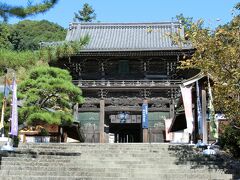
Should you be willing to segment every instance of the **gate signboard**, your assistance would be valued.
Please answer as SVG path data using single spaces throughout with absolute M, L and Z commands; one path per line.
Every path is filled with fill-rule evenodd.
M 148 127 L 148 104 L 147 103 L 143 103 L 142 106 L 142 127 L 143 129 L 147 129 Z

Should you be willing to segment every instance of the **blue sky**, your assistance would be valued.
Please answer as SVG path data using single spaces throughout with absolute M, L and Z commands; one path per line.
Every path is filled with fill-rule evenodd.
M 37 20 L 46 19 L 50 21 L 55 22 L 66 28 L 72 20 L 75 12 L 82 8 L 83 3 L 89 3 L 94 8 L 97 15 L 97 20 L 103 22 L 150 22 L 171 21 L 173 17 L 183 12 L 184 16 L 192 17 L 196 20 L 201 18 L 205 20 L 206 25 L 213 28 L 220 24 L 223 24 L 231 20 L 232 16 L 231 14 L 234 5 L 238 2 L 240 2 L 240 0 L 60 0 L 58 4 L 52 9 L 44 14 L 38 15 L 27 19 Z M 9 23 L 14 23 L 19 20 L 12 18 Z M 4 1 L 15 3 L 16 0 L 6 0 Z

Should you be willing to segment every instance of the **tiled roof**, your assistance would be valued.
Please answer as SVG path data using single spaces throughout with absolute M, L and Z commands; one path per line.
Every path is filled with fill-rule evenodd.
M 90 42 L 85 47 L 82 51 L 91 51 L 95 52 L 104 51 L 146 51 L 169 50 L 193 49 L 188 43 L 180 47 L 171 41 L 170 34 L 178 33 L 182 36 L 184 36 L 184 29 L 179 22 L 167 22 L 165 23 L 74 23 L 70 25 L 66 38 L 66 41 L 75 41 L 86 35 L 90 35 Z

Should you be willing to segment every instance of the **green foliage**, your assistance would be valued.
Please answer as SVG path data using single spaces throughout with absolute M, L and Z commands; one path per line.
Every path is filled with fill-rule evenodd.
M 42 42 L 50 42 L 63 41 L 65 38 L 66 34 L 66 30 L 62 27 L 54 23 L 44 20 L 40 21 L 36 21 L 24 20 L 25 21 L 20 21 L 19 23 L 12 25 L 11 25 L 4 23 L 0 23 L 0 48 L 10 49 L 18 51 L 29 50 L 35 50 L 39 49 L 41 41 Z
M 71 83 L 72 79 L 68 71 L 50 67 L 43 66 L 33 69 L 30 73 L 29 77 L 19 85 L 19 90 L 20 96 L 24 103 L 23 107 L 19 111 L 19 118 L 21 122 L 26 122 L 30 125 L 34 125 L 40 122 L 46 122 L 49 124 L 68 124 L 72 122 L 73 118 L 73 105 L 76 103 L 82 103 L 83 101 L 81 90 Z
M 49 133 L 46 129 L 42 128 L 39 134 L 39 135 L 44 136 L 49 136 Z
M 189 39 L 196 50 L 191 59 L 181 61 L 181 68 L 196 68 L 201 70 L 205 75 L 209 75 L 214 82 L 213 87 L 213 96 L 215 108 L 218 111 L 220 111 L 225 114 L 231 125 L 225 129 L 224 133 L 222 137 L 223 146 L 231 151 L 235 156 L 239 156 L 240 138 L 240 129 L 236 128 L 240 126 L 240 56 L 240 18 L 239 13 L 233 17 L 231 22 L 223 26 L 218 27 L 215 31 L 205 28 L 198 28 L 202 24 L 202 20 L 196 23 L 191 23 L 188 36 Z M 178 39 L 180 43 L 184 42 L 184 39 Z M 239 7 L 239 3 L 238 5 L 235 7 Z
M 184 27 L 185 32 L 191 29 L 191 26 L 193 22 L 193 18 L 191 17 L 184 17 L 184 16 L 182 13 L 176 16 L 176 18 L 177 20 L 181 22 L 181 23 Z
M 54 23 L 44 20 L 40 21 L 36 21 L 24 20 L 25 21 L 21 21 L 17 24 L 11 25 L 4 23 L 0 23 L 0 48 L 10 49 L 18 51 L 29 50 L 35 50 L 39 49 L 41 41 L 42 42 L 50 42 L 63 41 L 65 38 L 66 34 L 66 30 L 62 27 Z
M 21 68 L 28 69 L 29 69 L 36 65 L 39 60 L 39 54 L 38 52 L 26 51 L 20 52 L 4 49 L 0 49 L 0 60 L 1 58 L 0 65 L 0 75 L 3 75 L 4 73 L 4 69 L 6 68 L 10 68 L 16 70 L 21 70 Z
M 63 42 L 60 44 L 52 46 L 49 46 L 47 45 L 40 50 L 40 56 L 43 60 L 47 60 L 48 62 L 52 61 L 56 61 L 62 58 L 62 57 L 66 57 L 70 58 L 72 55 L 76 54 L 80 53 L 79 52 L 83 47 L 84 46 L 89 43 L 90 39 L 91 38 L 87 35 L 88 36 L 81 37 L 79 41 L 69 42 Z
M 197 24 L 192 24 L 192 32 L 189 36 L 192 43 L 196 50 L 192 58 L 188 60 L 182 61 L 182 67 L 187 68 L 197 68 L 207 75 L 210 75 L 214 82 L 213 91 L 214 89 L 214 102 L 216 109 L 225 113 L 228 118 L 232 121 L 240 121 L 240 84 L 239 86 L 240 78 L 240 63 L 239 59 L 240 55 L 239 51 L 240 43 L 240 29 L 239 31 L 240 18 L 234 18 L 230 24 L 223 27 L 216 28 L 216 31 L 210 31 L 206 29 L 199 29 Z
M 6 106 L 4 114 L 4 133 L 6 137 L 8 135 L 9 127 L 9 123 L 8 121 L 10 117 L 10 108 L 11 100 L 9 99 L 7 99 L 5 106 L 6 104 Z M 4 96 L 3 93 L 0 92 L 0 112 L 2 111 L 3 101 Z
M 235 127 L 231 125 L 227 125 L 229 126 L 226 126 L 223 134 L 220 138 L 220 141 L 224 149 L 230 152 L 231 152 L 234 157 L 240 158 L 240 129 L 238 129 Z
M 234 8 L 239 11 L 240 9 L 240 2 L 236 4 Z
M 21 79 L 25 78 L 28 72 L 27 70 L 28 70 L 36 66 L 42 65 L 46 65 L 50 62 L 59 60 L 60 58 L 65 56 L 70 58 L 70 56 L 79 52 L 83 46 L 87 44 L 90 41 L 89 36 L 86 36 L 75 42 L 63 42 L 62 44 L 50 47 L 51 46 L 47 46 L 40 49 L 41 50 L 33 51 L 28 50 L 26 51 L 16 51 L 4 49 L 0 49 L 0 76 L 3 75 L 4 72 L 3 72 L 5 68 L 9 68 L 13 69 L 18 72 L 18 77 Z
M 10 49 L 12 47 L 11 43 L 8 38 L 9 38 L 9 37 L 11 33 L 11 26 L 5 23 L 0 23 L 0 49 L 3 48 Z
M 9 41 L 11 42 L 13 51 L 14 50 L 20 51 L 25 50 L 34 50 L 39 49 L 40 45 L 38 44 L 41 42 L 50 42 L 61 41 L 65 39 L 66 34 L 66 30 L 60 26 L 54 23 L 45 20 L 39 21 L 35 21 L 25 20 L 18 23 L 19 24 L 12 25 L 12 31 L 10 35 L 9 36 Z
M 80 10 L 76 13 L 74 13 L 74 16 L 73 21 L 75 22 L 79 21 L 77 22 L 91 22 L 96 19 L 96 16 L 95 11 L 89 4 L 85 3 L 83 6 L 82 10 Z
M 34 15 L 45 12 L 54 6 L 58 1 L 59 0 L 43 0 L 39 3 L 34 4 L 30 1 L 28 1 L 28 5 L 26 7 L 22 6 L 16 6 L 1 2 L 0 3 L 0 17 L 5 21 L 7 21 L 9 17 L 13 17 L 24 18 L 28 16 Z
M 0 92 L 0 111 L 1 111 L 3 103 L 3 98 L 4 96 L 2 92 Z
M 203 23 L 205 23 L 201 19 L 196 22 L 198 23 L 194 23 L 193 18 L 191 17 L 184 17 L 184 15 L 182 14 L 180 14 L 176 16 L 176 20 L 180 21 L 184 29 L 185 34 L 184 34 L 185 36 L 184 37 L 180 37 L 180 34 L 177 34 L 177 36 L 173 36 L 173 38 L 177 38 L 176 42 L 178 43 L 180 41 L 189 40 L 189 34 L 192 34 L 194 30 L 192 27 L 194 25 L 195 27 L 196 25 L 198 29 L 203 29 Z M 184 39 L 179 39 L 182 38 Z

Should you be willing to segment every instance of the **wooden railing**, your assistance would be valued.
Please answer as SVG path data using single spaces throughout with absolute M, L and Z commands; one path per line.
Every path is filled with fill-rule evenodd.
M 94 88 L 98 87 L 99 88 L 103 87 L 105 88 L 110 87 L 108 88 L 117 87 L 135 87 L 133 88 L 140 87 L 163 87 L 178 86 L 181 84 L 181 80 L 74 80 L 73 83 L 78 86 L 84 88 Z

